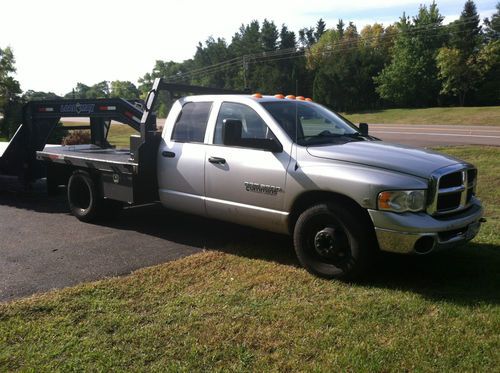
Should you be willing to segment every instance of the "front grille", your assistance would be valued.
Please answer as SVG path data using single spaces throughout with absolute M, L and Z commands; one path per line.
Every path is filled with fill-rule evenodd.
M 462 184 L 463 179 L 462 172 L 454 172 L 449 174 L 448 174 L 441 177 L 439 183 L 439 187 L 442 188 L 449 188 L 459 186 Z
M 443 215 L 461 211 L 470 206 L 475 190 L 477 175 L 477 170 L 468 165 L 456 165 L 441 169 L 432 175 L 430 194 L 430 203 L 428 209 L 429 213 L 435 215 Z
M 461 193 L 451 193 L 453 194 L 448 194 L 442 195 L 438 197 L 437 206 L 437 211 L 443 211 L 456 209 L 460 204 L 461 197 Z

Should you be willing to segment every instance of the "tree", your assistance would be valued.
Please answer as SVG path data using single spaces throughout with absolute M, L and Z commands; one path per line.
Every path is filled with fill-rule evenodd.
M 483 48 L 480 52 L 478 58 L 478 62 L 483 66 L 484 76 L 475 94 L 477 101 L 482 104 L 491 105 L 500 105 L 500 39 L 496 40 L 492 40 L 487 44 Z
M 62 98 L 58 95 L 52 92 L 46 92 L 40 91 L 28 90 L 23 94 L 22 99 L 25 102 L 29 101 L 44 100 L 49 100 L 60 99 Z
M 0 135 L 8 137 L 12 136 L 20 121 L 21 104 L 20 95 L 21 91 L 19 83 L 12 75 L 16 73 L 15 64 L 15 60 L 13 52 L 10 47 L 3 48 L 5 49 L 0 48 L 0 112 L 3 116 L 0 122 Z
M 312 28 L 304 28 L 299 30 L 299 44 L 300 44 L 302 48 L 309 48 L 313 45 L 314 45 L 317 40 L 314 35 L 314 28 L 310 27 Z
M 455 48 L 459 49 L 461 52 L 461 57 L 464 61 L 477 52 L 483 40 L 480 23 L 479 15 L 477 12 L 476 6 L 472 0 L 465 1 L 464 7 L 458 20 L 457 20 L 450 25 L 451 36 L 450 39 L 450 45 Z
M 498 2 L 496 6 L 496 12 L 492 15 L 491 19 L 487 18 L 484 19 L 485 30 L 485 34 L 488 39 L 491 40 L 499 40 L 500 38 L 500 2 Z
M 393 104 L 401 106 L 426 106 L 435 105 L 441 88 L 436 64 L 436 57 L 439 49 L 443 44 L 445 36 L 442 25 L 443 18 L 438 9 L 436 4 L 432 3 L 429 7 L 421 6 L 418 15 L 410 20 L 404 13 L 397 25 L 399 32 L 395 40 L 391 62 L 374 78 L 377 86 L 377 91 L 381 97 Z
M 336 30 L 339 36 L 339 37 L 343 37 L 345 25 L 342 19 L 339 19 L 339 20 L 336 26 Z
M 138 99 L 140 95 L 139 91 L 133 83 L 129 81 L 121 81 L 117 80 L 111 82 L 111 88 L 110 97 L 118 97 L 126 99 Z
M 388 61 L 388 43 L 385 43 L 385 31 L 381 24 L 366 25 L 359 34 L 356 27 L 351 21 L 344 30 L 343 22 L 339 22 L 339 27 L 334 30 L 328 30 L 308 54 L 308 66 L 310 70 L 316 71 L 313 88 L 314 99 L 340 111 L 349 111 L 360 109 L 374 108 L 380 103 L 374 87 L 373 76 L 379 72 Z
M 269 21 L 265 18 L 262 25 L 261 33 L 262 47 L 264 51 L 272 51 L 277 49 L 278 45 L 278 39 L 279 35 L 278 30 L 276 26 L 273 21 Z
M 459 19 L 450 25 L 450 29 L 454 31 L 451 35 L 448 46 L 441 48 L 436 58 L 437 64 L 439 71 L 438 75 L 442 82 L 442 86 L 441 93 L 458 97 L 459 103 L 463 107 L 469 94 L 477 90 L 487 72 L 491 67 L 491 62 L 488 58 L 484 58 L 482 50 L 485 40 L 481 31 L 480 20 L 474 2 L 469 0 L 465 3 L 463 10 Z
M 320 18 L 317 23 L 316 28 L 316 30 L 314 34 L 314 37 L 316 41 L 319 40 L 324 33 L 326 29 L 326 23 L 324 22 L 322 18 Z

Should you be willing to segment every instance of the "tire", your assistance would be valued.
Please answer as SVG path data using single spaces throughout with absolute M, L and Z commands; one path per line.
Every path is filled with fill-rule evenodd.
M 297 220 L 294 231 L 294 247 L 300 264 L 309 272 L 319 277 L 330 279 L 353 280 L 359 279 L 366 272 L 375 251 L 373 227 L 367 221 L 366 217 L 362 215 L 358 207 L 354 208 L 350 204 L 329 202 L 315 205 L 304 211 Z
M 71 213 L 81 221 L 84 222 L 89 222 L 97 220 L 100 217 L 102 209 L 102 200 L 97 191 L 95 183 L 88 173 L 81 171 L 75 171 L 70 178 L 68 183 L 67 194 L 68 201 Z

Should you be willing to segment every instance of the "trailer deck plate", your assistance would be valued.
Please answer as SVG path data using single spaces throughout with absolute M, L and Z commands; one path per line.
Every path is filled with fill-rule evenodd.
M 43 151 L 37 151 L 37 159 L 46 161 L 66 164 L 88 168 L 93 168 L 108 171 L 128 173 L 133 173 L 139 164 L 131 160 L 129 151 L 125 149 L 104 149 L 94 145 L 75 145 L 73 146 L 46 146 Z

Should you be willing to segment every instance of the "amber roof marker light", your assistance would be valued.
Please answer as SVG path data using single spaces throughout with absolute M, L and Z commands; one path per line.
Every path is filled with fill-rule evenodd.
M 256 93 L 252 94 L 252 97 L 260 99 L 261 98 L 263 98 L 263 95 L 260 93 Z
M 288 95 L 287 94 L 286 99 L 290 99 L 295 100 L 296 98 L 296 96 L 292 95 Z

